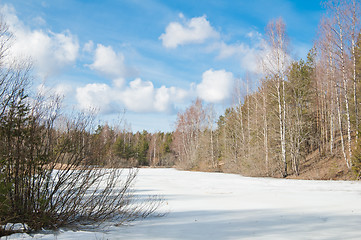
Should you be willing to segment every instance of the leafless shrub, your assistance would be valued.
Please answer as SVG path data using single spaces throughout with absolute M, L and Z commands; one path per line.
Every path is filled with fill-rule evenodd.
M 79 114 L 72 119 L 59 116 L 60 107 L 59 98 L 49 98 L 39 97 L 30 104 L 23 95 L 15 105 L 10 107 L 0 126 L 2 139 L 2 145 L 1 152 L 3 161 L 1 168 L 0 209 L 5 209 L 0 220 L 2 226 L 9 222 L 23 222 L 28 224 L 32 230 L 37 230 L 43 228 L 56 228 L 67 225 L 84 224 L 98 224 L 113 219 L 117 225 L 140 218 L 148 216 L 155 211 L 161 202 L 156 200 L 139 202 L 134 197 L 131 187 L 138 171 L 134 169 L 125 170 L 100 168 L 94 160 L 95 156 L 101 157 L 100 153 L 95 153 L 92 147 L 94 143 L 90 129 L 92 122 L 92 118 L 83 114 Z
M 10 233 L 6 227 L 7 223 L 20 223 L 27 224 L 31 230 L 38 230 L 44 228 L 54 229 L 67 225 L 103 223 L 110 220 L 116 224 L 120 224 L 139 218 L 146 217 L 153 213 L 161 203 L 157 198 L 150 201 L 138 201 L 135 196 L 132 187 L 138 171 L 134 169 L 125 170 L 100 168 L 104 152 L 99 150 L 105 143 L 94 137 L 92 131 L 93 117 L 82 113 L 66 116 L 61 113 L 61 99 L 40 94 L 32 98 L 29 89 L 31 66 L 28 62 L 11 61 L 7 56 L 7 51 L 10 47 L 12 36 L 3 20 L 0 18 L 0 236 Z

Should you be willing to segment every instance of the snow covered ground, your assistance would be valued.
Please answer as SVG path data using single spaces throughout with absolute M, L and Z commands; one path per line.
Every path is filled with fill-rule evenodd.
M 160 211 L 169 213 L 162 217 L 154 217 L 132 223 L 128 226 L 112 227 L 103 230 L 89 231 L 70 231 L 62 230 L 55 234 L 36 234 L 32 236 L 25 234 L 16 234 L 2 239 L 30 239 L 34 238 L 47 239 L 75 239 L 79 240 L 92 239 L 212 239 L 361 239 L 361 182 L 327 181 L 313 181 L 278 179 L 262 178 L 249 178 L 231 174 L 178 171 L 173 169 L 140 169 L 136 184 L 136 190 L 139 195 L 157 194 L 163 196 L 165 203 Z

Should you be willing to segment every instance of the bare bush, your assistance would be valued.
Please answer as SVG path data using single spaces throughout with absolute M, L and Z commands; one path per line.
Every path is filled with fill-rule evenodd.
M 23 222 L 29 225 L 31 229 L 35 230 L 43 228 L 56 228 L 71 224 L 93 224 L 115 219 L 118 224 L 141 217 L 147 216 L 157 208 L 159 201 L 138 204 L 133 196 L 131 186 L 137 174 L 137 170 L 131 169 L 124 171 L 117 169 L 104 169 L 99 167 L 93 158 L 96 154 L 92 148 L 92 137 L 90 133 L 91 117 L 80 114 L 72 120 L 58 117 L 59 107 L 59 99 L 49 99 L 39 98 L 31 105 L 25 102 L 27 97 L 22 96 L 14 106 L 10 107 L 0 126 L 3 144 L 1 149 L 2 159 L 1 176 L 0 209 L 7 209 L 2 212 L 1 225 L 11 222 Z
M 31 80 L 30 74 L 31 70 L 30 64 L 16 62 L 4 61 L 11 37 L 4 22 L 0 20 L 0 235 L 9 234 L 5 226 L 9 223 L 22 223 L 27 225 L 26 231 L 37 230 L 44 228 L 54 229 L 65 225 L 102 223 L 111 219 L 116 225 L 139 218 L 145 217 L 154 212 L 162 202 L 156 198 L 150 201 L 140 201 L 135 197 L 132 187 L 137 174 L 137 169 L 124 170 L 99 168 L 105 153 L 101 149 L 106 143 L 92 134 L 93 117 L 80 113 L 69 116 L 61 115 L 61 99 L 57 97 L 48 97 L 44 95 L 30 97 L 29 84 Z

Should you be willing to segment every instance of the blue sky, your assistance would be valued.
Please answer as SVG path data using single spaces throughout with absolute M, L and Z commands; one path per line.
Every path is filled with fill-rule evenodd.
M 295 59 L 305 57 L 315 38 L 319 21 L 324 11 L 317 0 L 271 0 L 251 0 L 225 1 L 203 0 L 194 1 L 182 0 L 107 0 L 103 1 L 57 0 L 48 1 L 34 0 L 1 0 L 0 4 L 1 10 L 16 38 L 11 52 L 17 57 L 29 57 L 34 61 L 35 89 L 46 91 L 53 91 L 64 96 L 64 106 L 68 109 L 75 108 L 81 110 L 97 109 L 99 121 L 113 123 L 126 110 L 125 117 L 135 131 L 145 129 L 149 131 L 172 131 L 177 111 L 182 111 L 197 97 L 201 98 L 205 104 L 213 104 L 219 114 L 232 103 L 232 95 L 235 79 L 243 79 L 245 72 L 259 73 L 257 57 L 261 52 L 264 29 L 268 21 L 280 17 L 284 18 L 291 43 L 291 56 Z M 258 86 L 255 81 L 251 86 Z

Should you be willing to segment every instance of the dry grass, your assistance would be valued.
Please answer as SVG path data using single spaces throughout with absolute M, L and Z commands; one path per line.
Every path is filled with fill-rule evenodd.
M 288 178 L 296 179 L 319 180 L 356 180 L 352 173 L 347 167 L 345 162 L 341 154 L 341 149 L 337 149 L 335 153 L 331 156 L 322 156 L 319 152 L 319 150 L 317 150 L 308 155 L 305 161 L 301 163 L 300 170 L 300 176 L 292 175 L 288 176 Z

